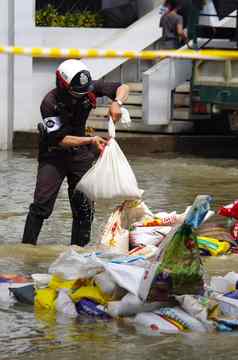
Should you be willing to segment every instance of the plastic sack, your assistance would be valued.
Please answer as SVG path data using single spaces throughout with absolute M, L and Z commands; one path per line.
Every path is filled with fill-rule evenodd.
M 153 214 L 146 204 L 141 200 L 129 200 L 124 202 L 121 206 L 124 208 L 122 208 L 121 217 L 121 226 L 124 228 L 129 230 L 130 227 L 135 223 L 140 222 L 138 223 L 143 223 L 143 221 L 147 219 L 148 220 L 153 218 Z
M 182 329 L 178 324 L 176 327 L 176 324 L 163 318 L 163 317 L 158 314 L 154 312 L 149 312 L 147 313 L 140 313 L 136 315 L 134 322 L 136 326 L 142 328 L 144 332 L 145 331 L 149 333 L 168 334 L 173 334 L 180 333 Z
M 108 302 L 108 297 L 100 291 L 100 289 L 96 286 L 90 285 L 92 286 L 83 286 L 78 289 L 74 291 L 73 291 L 69 294 L 74 303 L 76 303 L 81 300 L 84 299 L 88 299 L 100 304 L 104 305 L 105 304 Z
M 32 274 L 31 276 L 33 280 L 34 284 L 35 289 L 42 288 L 48 287 L 48 285 L 52 277 L 52 275 L 46 274 Z
M 104 267 L 105 271 L 109 273 L 115 283 L 119 286 L 137 296 L 138 296 L 139 288 L 145 272 L 145 269 L 142 267 L 123 264 L 114 263 L 110 263 L 103 261 L 99 260 L 103 267 Z
M 161 282 L 161 274 L 168 274 L 172 280 L 173 292 L 178 295 L 189 294 L 201 294 L 203 287 L 203 273 L 200 258 L 200 254 L 196 237 L 193 233 L 193 228 L 197 228 L 201 224 L 209 210 L 210 203 L 212 199 L 210 196 L 197 196 L 192 206 L 187 214 L 183 224 L 174 228 L 167 237 L 161 244 L 158 267 L 151 285 L 151 291 L 156 291 L 156 289 Z
M 206 332 L 206 328 L 205 327 L 201 322 L 178 307 L 173 307 L 175 308 L 162 308 L 156 311 L 156 313 L 164 317 L 169 320 L 174 320 L 178 322 L 180 324 L 186 329 L 198 332 Z
M 17 301 L 23 304 L 33 305 L 34 304 L 35 294 L 35 290 L 33 285 L 31 284 L 27 285 L 18 287 L 9 287 L 10 294 L 11 293 L 12 293 Z
M 66 289 L 60 289 L 57 298 L 55 302 L 55 307 L 57 311 L 62 313 L 70 317 L 77 317 L 78 315 L 75 305 L 72 301 L 68 294 Z
M 105 147 L 101 155 L 95 164 L 82 178 L 76 186 L 76 191 L 80 191 L 86 194 L 89 199 L 94 200 L 121 199 L 127 200 L 140 198 L 142 193 L 138 187 L 136 178 L 125 156 L 113 136 Z M 112 120 L 110 120 L 109 124 L 112 130 L 114 126 L 114 134 L 115 132 L 115 127 Z
M 151 227 L 143 226 L 135 226 L 133 227 L 132 227 L 129 233 L 129 238 L 130 246 L 147 245 L 152 245 L 156 246 L 160 244 L 166 236 L 171 230 L 171 226 L 149 226 Z
M 213 294 L 212 297 L 219 303 L 219 307 L 222 313 L 227 316 L 232 317 L 238 317 L 238 300 L 234 299 L 218 294 Z
M 113 317 L 125 316 L 129 316 L 137 314 L 141 312 L 150 312 L 154 310 L 159 307 L 159 303 L 143 303 L 139 298 L 132 294 L 128 293 L 119 301 L 113 301 L 109 302 L 107 306 L 107 313 Z
M 116 285 L 109 273 L 103 272 L 99 274 L 98 274 L 94 277 L 94 281 L 95 283 L 103 293 L 109 296 L 112 295 L 116 288 Z
M 234 202 L 228 205 L 222 207 L 218 210 L 218 214 L 226 217 L 238 219 L 238 200 L 235 200 Z
M 197 236 L 197 240 L 199 249 L 201 250 L 202 254 L 214 256 L 218 256 L 223 255 L 228 253 L 231 247 L 231 245 L 229 242 L 225 241 L 223 241 L 209 237 L 201 236 Z
M 212 291 L 217 292 L 223 294 L 236 290 L 238 287 L 238 273 L 232 272 L 228 272 L 224 277 L 222 276 L 212 276 L 210 281 L 210 285 L 209 287 Z
M 143 201 L 139 200 L 134 201 L 130 200 L 128 201 L 124 201 L 120 206 L 116 207 L 110 216 L 103 233 L 101 241 L 102 244 L 110 248 L 112 252 L 126 254 L 129 249 L 129 234 L 128 230 L 131 225 L 135 222 L 140 221 L 146 217 L 153 215 Z
M 106 225 L 102 236 L 101 243 L 109 248 L 112 252 L 117 253 L 125 254 L 128 252 L 129 248 L 129 234 L 128 230 L 122 228 L 121 221 L 121 216 L 123 209 L 123 205 L 122 205 L 118 207 L 117 207 L 110 216 L 108 221 Z
M 49 311 L 54 310 L 55 310 L 55 301 L 57 297 L 57 293 L 55 290 L 48 288 L 43 288 L 45 289 L 40 289 L 36 290 L 35 299 L 34 298 L 34 303 L 36 307 L 45 309 Z
M 190 295 L 183 295 L 181 296 L 176 296 L 176 300 L 177 300 L 184 311 L 201 322 L 206 328 L 209 331 L 214 330 L 214 325 L 213 321 L 208 320 L 208 305 L 203 304 L 207 302 L 205 298 L 201 297 L 197 297 Z
M 95 261 L 93 254 L 79 254 L 71 248 L 63 253 L 53 262 L 49 268 L 49 273 L 58 276 L 58 277 L 66 280 L 85 279 L 95 276 L 98 272 L 102 271 L 97 261 Z
M 87 299 L 83 299 L 76 303 L 76 308 L 79 315 L 84 314 L 105 320 L 109 320 L 112 318 L 103 310 L 101 305 L 98 305 L 93 301 Z
M 168 226 L 176 224 L 177 220 L 177 215 L 176 211 L 175 211 L 171 213 L 163 212 L 156 213 L 153 217 L 153 219 L 145 220 L 143 224 L 143 226 Z

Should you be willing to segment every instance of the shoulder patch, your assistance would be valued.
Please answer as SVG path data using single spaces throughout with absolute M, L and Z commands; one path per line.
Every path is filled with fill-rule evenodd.
M 58 131 L 62 126 L 63 125 L 59 117 L 48 117 L 44 119 L 43 118 L 43 122 L 47 132 L 48 133 L 55 131 Z

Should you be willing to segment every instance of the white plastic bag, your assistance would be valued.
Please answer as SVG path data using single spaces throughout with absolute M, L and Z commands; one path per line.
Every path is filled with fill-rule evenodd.
M 130 245 L 134 246 L 143 245 L 152 245 L 156 246 L 160 244 L 171 230 L 171 226 L 153 226 L 147 227 L 139 226 L 135 226 L 129 233 L 129 237 Z
M 113 317 L 124 316 L 129 316 L 137 314 L 141 312 L 148 312 L 153 311 L 159 307 L 159 303 L 143 303 L 139 298 L 134 295 L 130 293 L 128 293 L 119 301 L 113 301 L 109 302 L 107 306 L 107 313 Z
M 38 289 L 47 287 L 52 278 L 52 275 L 46 274 L 42 274 L 38 273 L 36 274 L 32 274 L 31 276 L 33 280 L 35 289 Z
M 103 271 L 99 264 L 96 260 L 94 254 L 89 255 L 87 254 L 79 254 L 71 248 L 60 255 L 51 265 L 48 272 L 66 280 L 72 280 L 80 278 L 82 279 L 89 278 L 95 276 L 98 272 Z
M 143 328 L 143 332 L 150 334 L 154 333 L 163 334 L 174 334 L 182 332 L 179 328 L 172 323 L 168 321 L 158 314 L 154 312 L 143 312 L 138 314 L 137 314 L 134 321 L 135 325 L 138 330 L 142 330 Z
M 98 274 L 94 277 L 94 281 L 97 286 L 98 286 L 102 293 L 109 295 L 112 295 L 116 288 L 116 284 L 108 273 L 104 271 L 104 272 Z
M 154 216 L 142 200 L 130 200 L 128 201 L 124 201 L 120 206 L 116 207 L 110 216 L 108 221 L 106 225 L 102 236 L 101 243 L 109 248 L 112 252 L 125 254 L 128 253 L 129 247 L 129 229 L 132 224 L 137 221 L 142 221 L 145 217 Z
M 131 199 L 136 199 L 141 197 L 141 191 L 138 187 L 136 178 L 125 156 L 114 138 L 115 136 L 115 127 L 113 122 L 110 118 L 109 123 L 109 135 L 111 138 L 96 163 L 82 178 L 76 186 L 76 191 L 80 191 L 84 193 L 92 200 L 122 199 L 126 200 Z
M 119 286 L 138 297 L 138 295 L 141 283 L 145 273 L 145 269 L 141 267 L 133 265 L 120 264 L 116 263 L 109 263 L 100 259 L 98 259 L 98 263 L 102 265 L 107 273 L 109 273 L 114 282 Z
M 117 207 L 111 215 L 105 227 L 105 228 L 104 232 L 102 236 L 101 243 L 109 248 L 113 253 L 124 254 L 128 253 L 129 249 L 129 231 L 125 229 L 122 228 L 121 223 L 121 216 L 123 209 L 123 205 L 118 207 Z
M 60 290 L 55 303 L 56 309 L 57 311 L 62 313 L 70 317 L 77 317 L 78 315 L 75 305 L 72 301 L 67 292 L 69 290 L 65 289 L 60 289 Z

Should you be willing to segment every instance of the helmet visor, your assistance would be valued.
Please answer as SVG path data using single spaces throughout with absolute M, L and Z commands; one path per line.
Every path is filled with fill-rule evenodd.
M 70 94 L 76 97 L 80 97 L 83 95 L 84 95 L 93 90 L 93 86 L 92 79 L 90 73 L 86 70 L 81 71 L 75 75 L 70 84 L 69 90 Z

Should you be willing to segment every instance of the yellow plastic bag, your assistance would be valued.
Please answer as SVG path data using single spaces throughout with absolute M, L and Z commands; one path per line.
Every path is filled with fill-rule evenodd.
M 198 245 L 200 250 L 204 250 L 208 252 L 211 256 L 218 256 L 226 254 L 229 252 L 231 245 L 230 243 L 226 241 L 222 241 L 214 238 L 203 236 L 198 236 L 197 239 Z
M 106 304 L 109 300 L 108 296 L 107 296 L 101 292 L 99 288 L 96 286 L 90 285 L 92 286 L 83 286 L 78 289 L 75 291 L 73 291 L 69 294 L 72 300 L 76 303 L 82 299 L 88 299 L 96 302 L 103 305 Z
M 54 310 L 55 308 L 55 301 L 57 296 L 57 292 L 55 289 L 47 288 L 43 288 L 45 289 L 40 289 L 36 290 L 35 301 L 35 305 L 37 308 L 41 308 L 49 310 Z
M 75 280 L 65 280 L 61 278 L 54 275 L 53 274 L 51 281 L 50 281 L 48 286 L 49 288 L 57 291 L 58 290 L 62 288 L 70 289 L 74 286 Z

